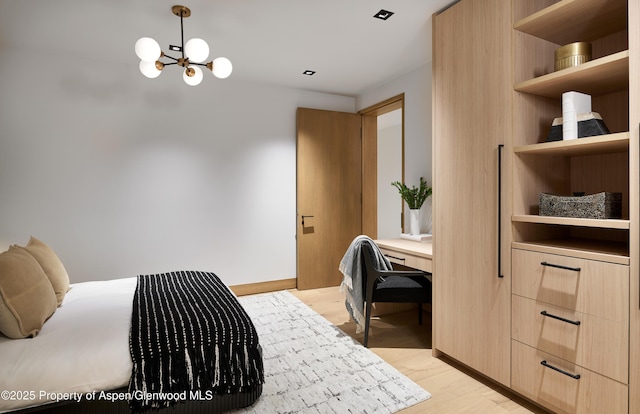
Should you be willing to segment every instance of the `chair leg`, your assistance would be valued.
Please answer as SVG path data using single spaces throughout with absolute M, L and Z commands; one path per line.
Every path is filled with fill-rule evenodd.
M 364 346 L 368 348 L 368 336 L 370 324 L 370 318 L 372 305 L 370 300 L 366 303 L 365 310 L 365 321 L 364 342 Z
M 422 309 L 422 303 L 418 303 L 418 309 L 419 315 L 418 313 L 419 320 L 419 324 L 422 325 L 423 314 Z

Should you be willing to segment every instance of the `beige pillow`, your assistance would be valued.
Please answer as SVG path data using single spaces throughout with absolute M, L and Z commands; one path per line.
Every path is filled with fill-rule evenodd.
M 68 274 L 61 261 L 53 250 L 49 246 L 32 236 L 25 248 L 27 252 L 33 256 L 41 266 L 52 285 L 57 299 L 57 306 L 61 304 L 69 288 L 70 283 Z
M 23 338 L 37 335 L 45 321 L 54 313 L 57 307 L 56 295 L 48 279 L 39 263 L 24 249 L 11 248 L 10 250 L 0 254 L 0 308 L 0 332 L 11 338 Z

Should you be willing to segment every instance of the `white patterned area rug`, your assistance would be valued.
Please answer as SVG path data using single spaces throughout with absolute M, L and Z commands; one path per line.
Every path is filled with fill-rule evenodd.
M 392 413 L 430 398 L 430 394 L 368 349 L 364 347 L 287 291 L 240 297 L 240 301 L 252 319 L 259 334 L 263 352 L 265 379 L 262 396 L 251 407 L 233 412 L 278 413 Z

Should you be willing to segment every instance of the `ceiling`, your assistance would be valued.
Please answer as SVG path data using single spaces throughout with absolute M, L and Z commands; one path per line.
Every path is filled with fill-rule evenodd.
M 431 61 L 431 15 L 444 8 L 455 0 L 151 0 L 0 0 L 0 47 L 12 47 L 50 53 L 75 59 L 88 59 L 137 67 L 139 61 L 134 52 L 134 44 L 139 37 L 153 37 L 167 53 L 169 44 L 180 44 L 180 19 L 171 13 L 171 5 L 183 4 L 191 9 L 192 15 L 184 20 L 184 42 L 193 37 L 201 37 L 210 45 L 210 59 L 221 56 L 229 58 L 233 64 L 233 79 L 350 96 L 356 96 L 375 86 L 396 78 Z M 392 11 L 393 15 L 386 21 L 372 17 L 381 9 Z M 302 75 L 305 70 L 317 71 L 313 76 Z

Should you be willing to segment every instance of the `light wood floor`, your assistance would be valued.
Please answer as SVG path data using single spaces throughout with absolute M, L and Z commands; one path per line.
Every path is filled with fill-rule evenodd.
M 401 411 L 402 414 L 428 413 L 433 414 L 453 414 L 546 413 L 489 381 L 448 359 L 432 357 L 431 344 L 431 315 L 425 311 L 422 326 L 418 325 L 417 309 L 379 316 L 372 320 L 369 342 L 370 349 L 405 375 L 421 386 L 432 395 L 430 399 Z M 362 343 L 364 334 L 355 334 L 355 325 L 350 319 L 344 305 L 344 297 L 337 287 L 299 291 L 293 289 L 290 292 L 353 338 Z

